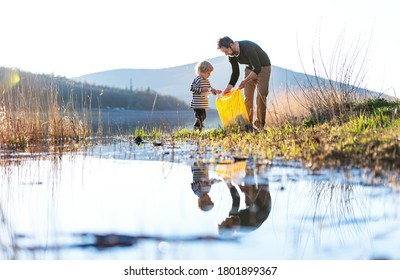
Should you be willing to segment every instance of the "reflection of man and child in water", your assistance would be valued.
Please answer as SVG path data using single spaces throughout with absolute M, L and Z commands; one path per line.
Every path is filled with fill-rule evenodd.
M 269 186 L 266 179 L 258 180 L 257 175 L 260 172 L 250 159 L 246 161 L 237 161 L 232 163 L 218 164 L 216 167 L 216 172 L 225 182 L 230 192 L 232 200 L 232 206 L 227 218 L 218 225 L 220 235 L 226 235 L 232 234 L 236 231 L 250 231 L 259 227 L 268 217 L 271 210 L 271 198 L 269 190 Z M 193 191 L 198 197 L 198 205 L 201 210 L 208 211 L 214 207 L 214 203 L 210 197 L 209 193 L 213 184 L 220 181 L 219 179 L 209 179 L 209 166 L 201 162 L 193 162 L 192 167 L 193 181 L 191 185 Z M 245 203 L 244 210 L 240 206 L 241 197 L 244 197 Z

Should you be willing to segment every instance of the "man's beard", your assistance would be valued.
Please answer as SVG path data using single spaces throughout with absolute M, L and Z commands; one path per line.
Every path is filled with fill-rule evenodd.
M 232 50 L 232 53 L 227 56 L 232 57 L 237 57 L 239 54 L 239 52 L 235 51 Z
M 236 50 L 230 49 L 232 50 L 232 54 L 229 56 L 236 57 L 238 56 L 240 52 Z

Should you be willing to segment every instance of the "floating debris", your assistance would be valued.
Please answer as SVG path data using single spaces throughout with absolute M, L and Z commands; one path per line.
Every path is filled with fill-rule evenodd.
M 141 136 L 139 135 L 140 136 L 136 136 L 134 139 L 135 144 L 139 145 L 143 143 L 143 140 Z
M 164 144 L 160 141 L 155 142 L 157 141 L 153 142 L 153 146 L 161 146 Z

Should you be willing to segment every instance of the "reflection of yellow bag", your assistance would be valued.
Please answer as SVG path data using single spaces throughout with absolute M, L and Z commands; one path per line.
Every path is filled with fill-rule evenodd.
M 226 180 L 229 179 L 233 181 L 237 180 L 241 178 L 244 178 L 246 174 L 246 166 L 247 162 L 245 161 L 239 161 L 237 162 L 225 164 L 217 164 L 216 169 L 216 173 L 224 179 Z
M 216 105 L 222 124 L 226 127 L 234 125 L 239 125 L 243 129 L 248 129 L 250 126 L 249 118 L 246 109 L 242 95 L 241 89 L 237 89 L 229 93 L 221 96 L 216 99 Z

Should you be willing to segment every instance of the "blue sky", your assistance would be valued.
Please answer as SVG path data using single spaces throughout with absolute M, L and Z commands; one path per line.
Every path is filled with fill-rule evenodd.
M 338 64 L 354 61 L 354 73 L 362 73 L 363 82 L 370 89 L 400 94 L 400 80 L 398 72 L 400 61 L 400 30 L 399 4 L 394 0 L 338 0 L 334 1 L 302 0 L 277 0 L 225 1 L 205 0 L 201 1 L 161 0 L 132 1 L 128 0 L 96 1 L 76 0 L 1 0 L 0 5 L 1 42 L 0 47 L 0 66 L 16 67 L 28 71 L 72 77 L 100 71 L 121 68 L 163 68 L 196 62 L 200 60 L 222 55 L 216 48 L 217 38 L 227 35 L 236 40 L 253 40 L 266 50 L 274 65 L 302 72 L 312 72 L 316 65 L 321 72 L 324 64 L 329 73 L 337 72 Z

